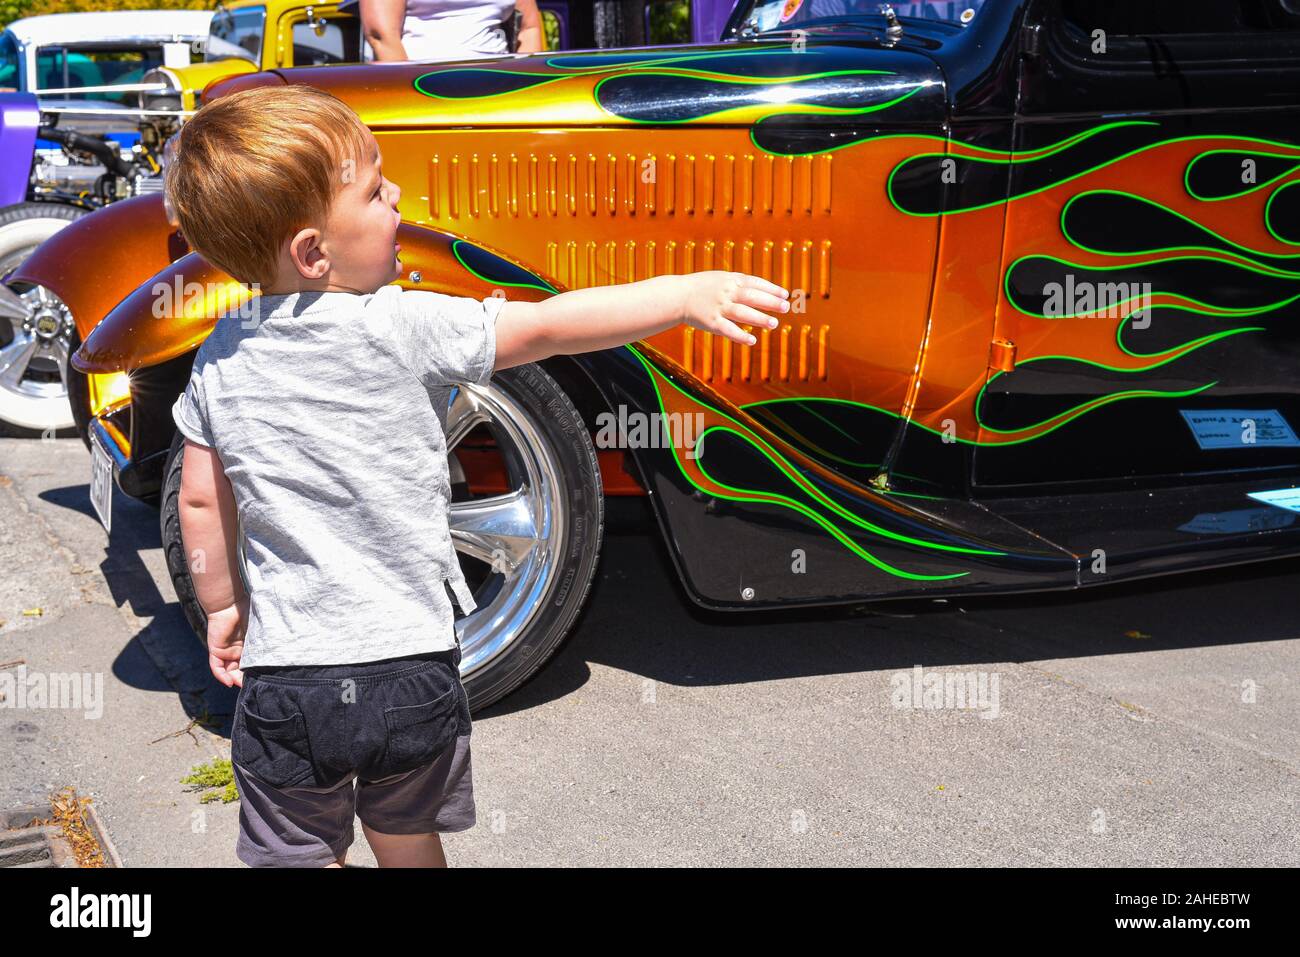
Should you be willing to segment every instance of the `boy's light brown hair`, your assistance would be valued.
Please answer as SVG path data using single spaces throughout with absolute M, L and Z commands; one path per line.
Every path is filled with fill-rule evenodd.
M 191 248 L 241 282 L 266 286 L 274 282 L 281 248 L 286 240 L 304 226 L 323 224 L 334 195 L 343 184 L 362 175 L 373 159 L 373 147 L 362 120 L 339 99 L 317 88 L 299 85 L 254 88 L 224 96 L 205 104 L 180 130 L 174 156 L 165 168 L 165 195 Z

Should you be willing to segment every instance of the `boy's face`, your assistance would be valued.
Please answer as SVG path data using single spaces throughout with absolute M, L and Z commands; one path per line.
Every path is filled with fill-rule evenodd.
M 335 195 L 321 234 L 321 250 L 330 262 L 330 284 L 365 293 L 374 292 L 402 274 L 395 235 L 401 218 L 397 208 L 400 195 L 400 188 L 382 175 L 380 151 L 373 135 L 368 133 L 368 141 L 374 151 L 369 156 L 358 158 L 355 175 L 344 176 L 344 183 Z

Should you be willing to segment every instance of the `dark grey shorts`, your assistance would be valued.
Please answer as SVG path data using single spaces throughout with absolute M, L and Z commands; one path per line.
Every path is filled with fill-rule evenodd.
M 232 729 L 232 763 L 241 800 L 237 857 L 250 866 L 323 866 L 335 861 L 354 841 L 353 817 L 380 833 L 399 834 L 462 831 L 475 825 L 470 748 L 471 722 L 467 696 L 459 675 L 460 649 L 357 664 L 246 669 Z

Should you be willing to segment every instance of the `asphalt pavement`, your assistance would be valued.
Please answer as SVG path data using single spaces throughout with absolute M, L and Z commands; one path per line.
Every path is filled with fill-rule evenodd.
M 1240 567 L 1063 595 L 884 605 L 826 612 L 725 616 L 691 606 L 640 501 L 615 506 L 589 606 L 565 646 L 529 684 L 474 718 L 473 746 L 477 826 L 443 838 L 451 865 L 869 865 L 1296 866 L 1300 855 L 1300 560 Z M 83 677 L 90 694 L 80 709 L 0 702 L 0 809 L 31 803 L 68 784 L 93 800 L 126 866 L 234 866 L 239 804 L 202 803 L 180 780 L 196 765 L 229 754 L 229 719 L 236 693 L 217 684 L 172 591 L 160 547 L 157 512 L 114 491 L 113 534 L 106 537 L 88 501 L 89 455 L 79 439 L 0 438 L 0 667 Z M 348 863 L 375 866 L 358 822 Z

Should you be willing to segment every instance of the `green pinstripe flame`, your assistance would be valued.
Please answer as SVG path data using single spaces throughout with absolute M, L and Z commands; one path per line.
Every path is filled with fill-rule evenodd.
M 930 575 L 906 571 L 880 559 L 855 542 L 821 510 L 829 511 L 836 517 L 880 538 L 927 550 L 960 554 L 999 556 L 1007 554 L 1002 551 L 927 541 L 882 527 L 850 512 L 804 478 L 792 464 L 761 438 L 731 416 L 685 391 L 657 370 L 633 345 L 627 347 L 644 368 L 655 391 L 659 413 L 667 415 L 659 382 L 661 378 L 689 400 L 730 421 L 730 426 L 709 426 L 696 440 L 696 465 L 710 480 L 731 493 L 723 495 L 702 488 L 694 482 L 682 463 L 678 449 L 674 446 L 671 451 L 680 472 L 692 485 L 708 494 L 728 500 L 778 504 L 801 514 L 818 524 L 857 557 L 894 576 L 915 581 L 938 581 L 963 577 L 970 572 Z M 765 457 L 797 487 L 809 497 L 817 508 L 778 493 L 735 487 L 720 481 L 706 470 L 700 454 L 704 437 L 713 432 L 728 432 L 743 440 Z

